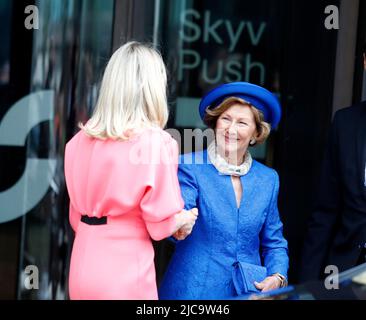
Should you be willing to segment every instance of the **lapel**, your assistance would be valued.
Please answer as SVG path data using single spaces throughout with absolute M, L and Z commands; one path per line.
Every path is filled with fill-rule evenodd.
M 253 161 L 252 166 L 248 173 L 245 175 L 241 176 L 241 180 L 242 186 L 243 189 L 241 202 L 240 209 L 245 211 L 246 210 L 252 206 L 252 203 L 256 193 L 256 190 L 259 184 L 257 180 L 257 176 L 258 176 L 255 172 L 257 168 L 256 169 L 256 164 L 254 160 Z
M 212 164 L 207 156 L 208 161 L 207 162 L 212 165 L 208 167 L 214 175 L 218 180 L 219 184 L 224 184 L 225 191 L 224 195 L 226 199 L 230 202 L 230 206 L 237 211 L 245 211 L 253 205 L 252 202 L 256 192 L 259 183 L 257 175 L 255 172 L 257 170 L 255 161 L 253 160 L 252 166 L 248 173 L 240 177 L 241 182 L 242 186 L 242 196 L 239 208 L 237 206 L 234 188 L 231 180 L 231 176 L 227 175 L 220 175 L 217 170 Z
M 366 103 L 363 103 L 360 115 L 358 118 L 357 141 L 357 155 L 358 155 L 361 180 L 361 184 L 363 191 L 363 193 L 366 197 Z

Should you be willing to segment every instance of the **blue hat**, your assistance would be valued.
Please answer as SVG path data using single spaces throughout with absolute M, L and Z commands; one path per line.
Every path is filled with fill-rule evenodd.
M 218 86 L 207 93 L 202 99 L 199 106 L 199 112 L 203 121 L 205 116 L 207 107 L 213 109 L 227 98 L 232 97 L 238 97 L 248 102 L 258 109 L 263 113 L 265 121 L 271 124 L 271 126 L 274 130 L 278 125 L 281 117 L 281 106 L 276 96 L 266 89 L 260 86 L 245 82 L 233 82 Z

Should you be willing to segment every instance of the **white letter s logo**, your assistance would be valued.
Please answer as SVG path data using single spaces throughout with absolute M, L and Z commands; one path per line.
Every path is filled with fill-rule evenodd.
M 41 159 L 27 158 L 24 173 L 16 183 L 10 188 L 0 193 L 0 223 L 11 221 L 24 215 L 40 202 L 46 193 L 53 178 L 56 168 L 56 159 Z M 49 90 L 33 93 L 23 98 L 14 104 L 5 115 L 0 125 L 0 145 L 11 146 L 24 146 L 28 134 L 33 127 L 44 121 L 52 121 L 54 118 L 54 92 Z

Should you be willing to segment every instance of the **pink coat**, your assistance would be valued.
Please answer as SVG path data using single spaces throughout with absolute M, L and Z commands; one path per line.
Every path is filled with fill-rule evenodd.
M 182 210 L 183 206 L 177 175 L 178 149 L 176 141 L 167 133 L 160 129 L 145 129 L 142 133 L 127 141 L 102 140 L 90 138 L 81 130 L 67 143 L 65 153 L 65 177 L 70 200 L 70 222 L 75 234 L 70 266 L 69 289 L 71 299 L 157 299 L 157 293 L 154 263 L 154 252 L 151 239 L 160 240 L 171 235 L 175 226 L 174 215 Z M 81 215 L 101 217 L 107 216 L 107 225 L 90 225 L 80 221 Z

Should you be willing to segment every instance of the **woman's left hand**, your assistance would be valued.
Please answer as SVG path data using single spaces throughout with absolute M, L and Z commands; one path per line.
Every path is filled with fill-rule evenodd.
M 280 288 L 281 284 L 281 282 L 279 278 L 275 276 L 268 276 L 270 277 L 266 277 L 262 282 L 258 283 L 259 282 L 254 282 L 255 285 L 257 289 L 261 290 L 261 292 L 265 292 L 271 290 L 277 289 Z

